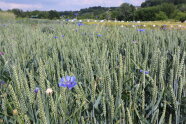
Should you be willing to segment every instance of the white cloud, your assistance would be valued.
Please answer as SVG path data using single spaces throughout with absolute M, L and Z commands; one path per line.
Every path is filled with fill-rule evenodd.
M 42 7 L 42 5 L 40 4 L 25 4 L 13 3 L 0 1 L 0 2 L 1 9 L 11 9 L 16 8 L 29 10 L 30 9 L 41 9 Z

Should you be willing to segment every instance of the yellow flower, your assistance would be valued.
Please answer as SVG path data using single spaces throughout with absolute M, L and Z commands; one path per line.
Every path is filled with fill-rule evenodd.
M 46 91 L 46 94 L 52 94 L 53 92 L 54 91 L 50 88 L 49 87 Z

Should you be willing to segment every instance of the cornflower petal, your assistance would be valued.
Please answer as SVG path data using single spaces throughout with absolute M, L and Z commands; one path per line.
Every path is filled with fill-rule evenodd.
M 74 83 L 68 85 L 68 88 L 71 89 L 76 85 L 78 84 L 76 82 L 72 82 Z
M 4 81 L 0 81 L 1 86 L 2 85 L 6 84 L 6 82 Z
M 57 84 L 60 86 L 58 87 L 67 87 L 66 84 L 62 83 Z
M 145 74 L 149 74 L 150 72 L 149 71 L 145 71 Z
M 70 81 L 73 82 L 77 79 L 76 78 L 75 76 L 72 76 Z
M 70 81 L 71 77 L 70 76 L 66 76 L 66 81 Z
M 36 93 L 39 93 L 37 92 L 41 89 L 37 87 L 34 89 L 35 94 Z
M 141 69 L 140 70 L 141 73 L 149 74 L 150 72 L 149 71 L 145 71 Z
M 60 82 L 64 83 L 65 82 L 65 78 L 64 77 L 60 79 Z

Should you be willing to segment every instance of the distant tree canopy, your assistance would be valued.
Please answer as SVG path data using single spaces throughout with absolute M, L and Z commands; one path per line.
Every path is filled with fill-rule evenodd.
M 48 18 L 51 19 L 59 19 L 60 17 L 59 13 L 58 12 L 54 10 L 50 10 L 48 13 Z
M 171 3 L 177 5 L 178 4 L 182 4 L 186 3 L 186 0 L 147 0 L 141 4 L 141 7 L 146 7 L 159 5 L 163 3 Z
M 183 23 L 186 19 L 186 0 L 147 0 L 141 4 L 141 7 L 136 7 L 130 4 L 126 3 L 121 4 L 119 7 L 104 7 L 98 6 L 86 8 L 79 11 L 65 11 L 57 12 L 56 10 L 44 11 L 34 10 L 36 11 L 27 11 L 25 12 L 19 9 L 16 9 L 8 10 L 12 12 L 17 16 L 15 17 L 29 18 L 50 19 L 57 19 L 61 18 L 66 19 L 71 19 L 75 18 L 80 19 L 103 19 L 116 20 L 114 19 L 128 21 L 139 20 L 146 21 L 163 20 L 172 19 L 179 20 Z
M 148 21 L 161 20 L 163 19 L 159 19 L 162 17 L 159 16 L 163 16 L 162 18 L 164 19 L 173 19 L 178 10 L 174 4 L 170 3 L 163 3 L 163 4 L 156 6 L 142 8 L 137 10 L 136 12 L 136 16 L 135 16 L 137 20 Z
M 17 17 L 25 17 L 25 14 L 22 10 L 18 9 L 13 9 L 11 10 L 16 16 Z
M 129 20 L 131 20 L 129 21 L 134 20 L 134 16 L 135 8 L 133 5 L 127 3 L 123 3 L 123 5 L 122 3 L 119 9 L 119 13 L 117 19 L 120 20 L 125 20 L 125 21 Z

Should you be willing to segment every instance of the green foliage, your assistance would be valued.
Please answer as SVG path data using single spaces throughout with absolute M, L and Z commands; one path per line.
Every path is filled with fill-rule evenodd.
M 141 6 L 144 7 L 155 6 L 160 5 L 164 3 L 171 3 L 177 5 L 178 4 L 182 4 L 186 3 L 186 1 L 184 0 L 144 0 L 146 1 L 142 3 Z
M 159 13 L 160 9 L 159 11 L 159 7 L 148 7 L 146 8 L 142 8 L 137 10 L 135 15 L 136 19 L 137 20 L 148 21 L 152 20 L 150 21 L 156 20 L 156 14 Z
M 51 19 L 59 19 L 60 17 L 59 13 L 58 12 L 54 10 L 50 10 L 48 13 L 48 18 Z
M 167 20 L 168 18 L 165 12 L 160 11 L 160 12 L 155 15 L 156 20 Z
M 156 7 L 160 9 L 160 11 L 164 12 L 167 16 L 169 18 L 171 18 L 173 13 L 176 11 L 176 6 L 174 4 L 168 3 L 164 3 L 159 6 Z
M 177 10 L 178 9 L 182 12 L 186 12 L 186 4 L 181 4 L 177 6 Z
M 25 17 L 26 16 L 24 12 L 22 10 L 18 9 L 14 9 L 10 10 L 17 16 L 15 17 Z
M 119 14 L 117 18 L 119 20 L 123 20 L 127 21 L 134 20 L 134 16 L 135 8 L 133 5 L 126 3 L 122 3 L 124 4 L 121 4 L 118 13 L 119 11 Z
M 178 9 L 178 7 L 171 3 L 163 3 L 163 4 L 155 6 L 149 7 L 141 8 L 136 11 L 136 18 L 137 20 L 150 21 L 159 20 L 174 19 L 176 15 L 180 12 Z
M 178 12 L 175 16 L 175 19 L 181 21 L 182 22 L 186 21 L 186 13 L 182 12 Z
M 161 4 L 166 1 L 164 0 L 147 0 L 141 4 L 141 7 L 145 7 L 156 6 Z

